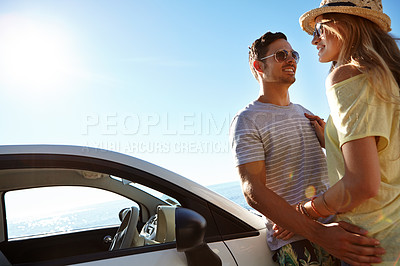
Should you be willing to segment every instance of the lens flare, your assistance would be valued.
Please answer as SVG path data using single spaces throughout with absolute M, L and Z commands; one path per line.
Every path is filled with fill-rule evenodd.
M 291 181 L 293 180 L 293 176 L 294 176 L 293 172 L 291 172 L 288 177 L 290 182 Z
M 378 216 L 377 214 L 375 221 L 374 219 L 374 223 L 379 223 L 383 221 L 390 225 L 393 224 L 393 220 L 390 218 L 386 217 L 383 213 L 384 212 L 380 212 Z
M 400 259 L 400 253 L 396 260 L 394 264 L 394 265 L 398 265 L 398 263 Z
M 345 190 L 345 193 L 346 195 L 343 200 L 342 205 L 344 207 L 346 207 L 350 205 L 352 197 L 349 191 L 347 190 Z
M 307 198 L 311 198 L 315 196 L 316 194 L 316 189 L 315 187 L 311 185 L 312 186 L 307 187 L 305 191 L 305 195 Z

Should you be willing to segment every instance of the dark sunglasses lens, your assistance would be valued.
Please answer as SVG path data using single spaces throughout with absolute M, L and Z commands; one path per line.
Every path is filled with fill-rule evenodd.
M 275 55 L 276 59 L 278 62 L 282 62 L 286 60 L 287 56 L 287 52 L 284 50 L 280 50 L 282 51 L 277 51 Z
M 292 57 L 296 60 L 294 61 L 298 62 L 300 57 L 298 52 L 296 51 L 292 51 Z
M 313 37 L 320 37 L 322 33 L 321 29 L 322 31 L 321 23 L 316 23 L 315 28 L 313 35 Z

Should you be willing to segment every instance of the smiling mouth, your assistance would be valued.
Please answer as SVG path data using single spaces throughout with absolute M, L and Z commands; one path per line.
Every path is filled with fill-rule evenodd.
M 295 74 L 295 69 L 292 67 L 288 67 L 290 68 L 284 68 L 283 71 L 284 72 L 292 74 Z

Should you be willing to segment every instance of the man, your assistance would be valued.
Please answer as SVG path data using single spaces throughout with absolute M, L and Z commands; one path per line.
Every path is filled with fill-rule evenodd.
M 303 115 L 310 112 L 298 104 L 291 104 L 288 89 L 295 81 L 295 74 L 300 55 L 293 50 L 284 34 L 267 32 L 252 44 L 249 54 L 249 63 L 253 74 L 261 86 L 258 99 L 239 112 L 233 120 L 230 133 L 232 146 L 241 179 L 243 192 L 249 205 L 263 214 L 267 219 L 268 234 L 267 239 L 270 248 L 277 251 L 274 259 L 282 265 L 290 263 L 295 264 L 305 262 L 329 265 L 338 262 L 316 245 L 312 245 L 310 241 L 318 244 L 338 258 L 349 257 L 355 262 L 368 262 L 378 258 L 370 255 L 377 254 L 381 251 L 373 247 L 361 246 L 366 245 L 374 246 L 377 242 L 364 236 L 367 233 L 354 226 L 344 223 L 325 226 L 295 211 L 294 207 L 297 203 L 322 193 L 327 189 L 327 173 L 325 157 L 309 121 Z M 275 223 L 291 231 L 283 230 Z

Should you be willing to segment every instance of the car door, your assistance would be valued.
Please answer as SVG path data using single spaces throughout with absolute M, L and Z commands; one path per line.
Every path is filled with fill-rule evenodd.
M 141 169 L 142 162 L 132 162 L 138 166 L 133 167 L 125 157 L 118 161 L 118 156 L 112 155 L 112 160 L 94 157 L 68 155 L 47 152 L 43 154 L 25 153 L 0 156 L 0 189 L 2 194 L 9 193 L 18 189 L 52 186 L 81 186 L 107 190 L 120 195 L 137 203 L 140 208 L 140 223 L 145 224 L 156 211 L 156 207 L 162 203 L 172 205 L 178 202 L 179 206 L 194 211 L 204 218 L 207 224 L 203 237 L 208 246 L 222 261 L 224 265 L 237 265 L 230 251 L 224 243 L 224 239 L 240 238 L 257 235 L 258 231 L 245 223 L 190 191 L 181 187 L 179 182 L 189 182 L 160 168 L 152 169 L 153 165 L 144 165 L 152 171 Z M 86 229 L 54 235 L 49 234 L 45 236 L 29 240 L 29 236 L 16 239 L 8 239 L 8 232 L 7 219 L 2 220 L 4 229 L 0 231 L 0 250 L 9 258 L 12 263 L 22 263 L 21 257 L 25 257 L 25 262 L 29 264 L 52 265 L 103 263 L 119 265 L 141 263 L 145 262 L 149 265 L 175 265 L 187 265 L 186 253 L 177 251 L 177 242 L 173 241 L 152 245 L 145 245 L 118 250 L 108 251 L 108 245 L 104 246 L 103 238 L 108 235 L 113 236 L 117 226 Z M 134 188 L 131 184 L 140 184 L 160 194 L 169 196 L 174 199 L 161 199 L 149 192 Z M 39 260 L 33 256 L 39 253 L 45 254 L 57 254 Z M 7 208 L 2 201 L 1 217 L 6 217 Z M 157 175 L 166 174 L 162 179 Z M 68 193 L 73 197 L 75 193 Z M 68 175 L 62 174 L 68 171 Z M 25 175 L 20 174 L 25 171 Z
M 130 248 L 113 252 L 112 260 L 107 258 L 110 243 L 105 240 L 113 237 L 121 221 L 118 219 L 120 210 L 133 205 L 139 206 L 136 202 L 116 194 L 99 189 L 81 186 L 51 186 L 47 187 L 30 188 L 8 191 L 4 193 L 4 199 L 7 233 L 8 241 L 4 241 L 0 247 L 13 264 L 36 263 L 64 264 L 72 258 L 87 261 L 82 264 L 95 264 L 119 265 L 141 263 L 149 265 L 187 265 L 185 254 L 176 250 L 175 243 L 164 243 L 158 246 Z M 230 253 L 222 242 L 209 244 L 213 251 L 220 256 L 225 265 L 236 265 Z M 147 192 L 161 195 L 162 193 L 146 188 Z M 58 171 L 52 170 L 53 175 Z M 104 253 L 99 257 L 95 256 Z M 170 202 L 176 200 L 169 199 Z

